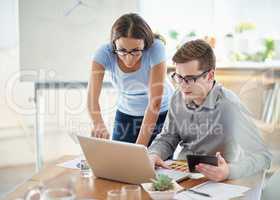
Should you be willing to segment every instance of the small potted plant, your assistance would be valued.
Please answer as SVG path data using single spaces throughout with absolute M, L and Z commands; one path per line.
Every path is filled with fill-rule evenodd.
M 162 174 L 158 174 L 155 179 L 150 180 L 153 182 L 149 183 L 143 183 L 142 186 L 146 192 L 148 192 L 151 198 L 155 200 L 164 200 L 171 199 L 175 196 L 176 192 L 182 189 L 182 187 L 177 183 L 166 175 Z

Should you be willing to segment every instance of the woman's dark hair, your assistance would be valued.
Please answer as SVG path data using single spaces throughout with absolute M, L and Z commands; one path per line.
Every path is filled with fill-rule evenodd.
M 123 15 L 115 21 L 112 27 L 111 32 L 111 42 L 114 49 L 115 49 L 115 41 L 120 38 L 123 37 L 129 37 L 137 39 L 143 39 L 144 41 L 144 49 L 146 49 L 150 47 L 153 43 L 155 38 L 161 39 L 165 43 L 163 37 L 158 34 L 154 34 L 151 29 L 150 27 L 142 17 L 135 13 L 131 13 Z

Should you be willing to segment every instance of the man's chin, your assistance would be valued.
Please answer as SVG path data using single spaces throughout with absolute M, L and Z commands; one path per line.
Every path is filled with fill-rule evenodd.
M 188 99 L 193 97 L 193 93 L 191 92 L 181 92 L 184 98 L 188 98 Z
M 192 101 L 200 97 L 198 97 L 198 96 L 192 93 L 182 93 L 182 95 L 185 101 L 186 100 L 188 102 Z

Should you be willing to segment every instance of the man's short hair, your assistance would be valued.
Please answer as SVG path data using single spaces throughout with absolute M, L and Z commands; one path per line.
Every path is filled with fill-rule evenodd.
M 216 60 L 215 55 L 212 48 L 211 47 L 206 41 L 199 39 L 195 40 L 193 40 L 185 43 L 184 45 L 179 48 L 175 54 L 172 59 L 175 64 L 178 63 L 184 63 L 195 60 L 198 60 L 199 64 L 199 70 L 205 71 L 213 69 L 215 69 L 216 64 Z

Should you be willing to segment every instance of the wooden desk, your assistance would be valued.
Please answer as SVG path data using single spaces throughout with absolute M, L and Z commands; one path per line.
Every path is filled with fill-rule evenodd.
M 44 167 L 40 172 L 36 174 L 23 184 L 14 191 L 7 195 L 4 199 L 6 200 L 10 200 L 18 198 L 22 198 L 27 191 L 41 182 L 48 187 L 64 187 L 73 189 L 79 199 L 92 198 L 100 200 L 105 200 L 106 198 L 107 191 L 114 189 L 119 189 L 126 184 L 93 177 L 91 178 L 81 178 L 78 170 L 67 169 L 59 167 L 54 164 L 51 164 Z M 257 175 L 257 176 L 244 179 L 245 180 L 237 180 L 225 181 L 228 183 L 237 184 L 252 187 L 261 180 L 262 175 Z M 180 183 L 183 187 L 192 187 L 206 181 L 206 179 L 200 179 L 198 180 L 187 180 Z M 74 158 L 73 156 L 64 156 L 55 163 L 60 163 Z M 142 200 L 150 200 L 148 195 L 142 188 Z

